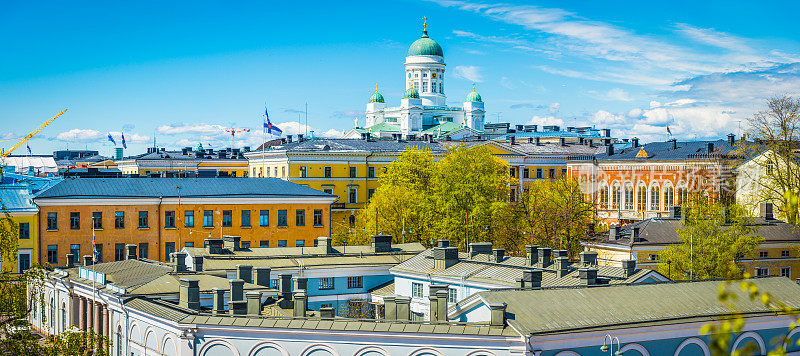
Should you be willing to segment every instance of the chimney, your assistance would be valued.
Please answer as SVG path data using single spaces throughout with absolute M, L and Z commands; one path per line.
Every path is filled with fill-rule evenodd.
M 195 310 L 199 310 L 200 308 L 199 285 L 199 281 L 195 279 L 185 278 L 181 278 L 179 281 L 179 306 L 182 307 Z
M 279 298 L 282 298 L 286 300 L 291 300 L 291 296 L 292 276 L 291 274 L 280 274 L 278 284 Z
M 319 308 L 320 316 L 320 318 L 327 319 L 332 319 L 336 316 L 334 316 L 334 310 L 336 310 L 332 307 L 321 307 L 323 308 Z
M 774 219 L 773 210 L 773 204 L 768 202 L 764 203 L 760 203 L 759 206 L 759 217 L 761 217 L 767 220 L 772 220 Z
M 305 277 L 296 276 L 292 278 L 293 282 L 293 290 L 307 290 L 308 277 Z
M 212 290 L 212 307 L 213 313 L 218 314 L 224 313 L 224 308 L 225 304 L 224 297 L 225 290 L 215 286 Z
M 736 142 L 735 137 L 736 136 L 732 133 L 730 133 L 727 135 L 728 143 L 730 146 L 734 146 L 735 142 Z
M 438 315 L 438 298 L 434 290 L 432 288 L 429 293 L 428 300 L 429 298 L 429 321 L 435 321 L 439 320 Z
M 458 249 L 455 247 L 436 247 L 433 252 L 434 258 L 434 270 L 443 270 L 450 267 L 458 262 Z
M 89 266 L 93 265 L 92 255 L 84 255 L 83 258 L 83 262 L 84 266 Z
M 492 250 L 492 261 L 496 263 L 500 263 L 504 261 L 505 250 L 501 248 L 497 248 Z
M 326 254 L 331 254 L 333 251 L 333 247 L 331 243 L 331 238 L 329 237 L 318 237 L 317 240 L 318 241 L 317 246 L 321 248 L 324 252 Z
M 514 145 L 515 143 L 515 137 L 514 135 L 510 135 L 509 137 L 508 135 L 508 140 L 510 144 L 510 145 Z
M 597 259 L 598 253 L 594 251 L 584 251 L 579 254 L 580 255 L 581 263 L 585 266 L 590 266 L 597 265 Z
M 271 268 L 267 267 L 254 267 L 255 279 L 255 284 L 264 287 L 271 288 L 271 279 L 270 281 Z
M 292 143 L 293 141 L 293 136 L 291 135 L 287 135 L 287 143 Z
M 261 292 L 255 291 L 251 291 L 246 293 L 246 297 L 247 315 L 259 315 L 261 307 Z
M 239 264 L 237 265 L 236 266 L 236 278 L 244 280 L 247 283 L 252 283 L 252 270 L 253 266 L 248 264 Z
M 194 257 L 193 258 L 193 270 L 196 272 L 202 272 L 203 270 L 203 260 L 204 260 L 203 256 L 196 256 Z
M 631 235 L 632 234 L 631 238 L 632 242 L 641 242 L 640 234 L 640 230 L 638 226 L 633 226 Z
M 634 260 L 622 260 L 621 263 L 626 277 L 630 277 L 631 276 L 635 273 L 636 267 L 636 261 Z
M 74 268 L 74 256 L 76 255 L 69 253 L 71 254 L 66 254 L 66 263 L 65 267 L 68 268 Z
M 588 268 L 583 268 L 579 269 L 579 276 L 583 285 L 596 285 L 597 273 L 598 272 L 597 268 L 590 267 Z
M 631 139 L 632 144 L 633 148 L 638 148 L 639 146 L 639 138 L 637 137 L 635 137 Z
M 397 320 L 397 312 L 395 300 L 395 296 L 393 295 L 391 296 L 383 296 L 384 304 L 384 320 Z
M 507 305 L 504 301 L 500 303 L 493 303 L 489 305 L 491 312 L 490 326 L 494 326 L 501 327 L 505 326 L 505 313 Z
M 230 251 L 236 251 L 240 250 L 240 241 L 241 237 L 239 236 L 233 236 L 227 235 L 223 237 L 223 246 L 224 248 L 229 250 Z
M 205 245 L 208 249 L 208 253 L 211 254 L 222 254 L 223 244 L 223 240 L 221 239 L 205 239 L 204 242 Z
M 609 240 L 611 241 L 615 241 L 620 238 L 620 226 L 618 225 L 610 225 L 609 230 Z
M 406 321 L 410 320 L 410 302 L 411 298 L 404 296 L 396 296 L 395 298 L 396 308 L 396 312 L 397 320 Z
M 559 142 L 560 146 L 566 146 L 566 141 L 564 137 L 560 137 L 562 138 L 559 138 Z
M 708 154 L 712 154 L 714 150 L 714 143 L 712 142 L 707 142 L 707 152 Z
M 445 247 L 449 247 L 449 240 L 445 239 L 439 239 L 437 242 L 437 247 L 443 248 Z
M 524 289 L 528 289 L 541 288 L 542 276 L 542 270 L 535 270 L 532 269 L 528 270 L 523 270 L 523 275 L 522 279 L 523 285 L 519 286 Z
M 609 145 L 606 146 L 606 152 L 607 156 L 613 156 L 615 152 L 614 151 L 614 146 L 609 144 Z
M 436 293 L 437 303 L 437 321 L 448 321 L 448 317 L 447 313 L 448 307 L 448 295 L 449 293 L 447 289 L 442 290 L 438 290 Z
M 230 301 L 241 301 L 244 297 L 243 293 L 244 281 L 240 279 L 229 279 L 230 289 Z
M 676 150 L 677 148 L 677 140 L 673 138 L 674 139 L 669 140 L 671 143 L 672 150 Z
M 567 258 L 568 256 L 568 251 L 566 250 L 554 250 L 553 253 L 553 259 L 563 257 Z
M 126 259 L 130 260 L 134 260 L 138 259 L 137 254 L 137 245 L 135 244 L 127 244 L 125 245 L 127 253 L 126 255 Z
M 600 132 L 601 132 L 601 136 L 606 137 L 611 137 L 610 129 L 601 129 Z
M 538 245 L 526 245 L 525 250 L 526 248 L 526 261 L 527 266 L 535 266 L 539 262 L 538 249 Z
M 532 137 L 528 137 L 528 143 L 533 143 L 534 141 Z
M 183 273 L 187 271 L 187 267 L 185 259 L 187 254 L 184 252 L 174 252 L 171 254 L 171 258 L 174 264 L 173 267 L 173 273 Z
M 304 137 L 303 134 L 297 134 L 297 140 L 298 142 L 302 142 Z
M 534 138 L 535 142 L 535 145 L 538 146 L 540 145 L 540 137 L 536 137 Z
M 550 266 L 551 264 L 551 248 L 544 247 L 540 247 L 538 250 L 539 256 L 539 264 L 540 262 L 542 268 L 546 268 Z
M 561 278 L 565 276 L 569 273 L 569 262 L 567 257 L 559 257 L 555 258 L 556 267 L 558 272 L 558 277 Z
M 470 258 L 473 258 L 480 254 L 484 254 L 488 255 L 492 253 L 492 242 L 476 242 L 469 244 L 470 254 Z
M 681 217 L 681 207 L 679 206 L 671 206 L 669 212 L 669 217 L 672 218 L 680 219 Z
M 229 311 L 231 315 L 246 315 L 247 313 L 247 301 L 243 300 L 232 300 L 228 302 L 229 306 Z
M 381 252 L 392 252 L 392 235 L 372 235 L 371 238 L 371 244 L 374 252 L 378 253 Z

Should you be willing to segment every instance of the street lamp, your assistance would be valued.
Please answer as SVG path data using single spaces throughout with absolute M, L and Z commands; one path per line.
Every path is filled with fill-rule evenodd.
M 606 334 L 603 340 L 603 345 L 599 349 L 604 352 L 609 350 L 609 355 L 613 356 L 614 355 L 623 355 L 623 353 L 620 349 L 620 343 L 618 337 L 613 337 L 608 334 Z M 617 351 L 614 353 L 614 341 L 616 341 L 617 347 Z

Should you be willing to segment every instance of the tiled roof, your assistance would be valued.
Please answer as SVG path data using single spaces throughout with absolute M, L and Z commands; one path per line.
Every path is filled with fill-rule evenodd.
M 276 178 L 79 178 L 64 180 L 39 195 L 36 199 L 73 198 L 138 198 L 179 197 L 179 190 L 175 187 L 180 186 L 180 196 L 185 198 L 194 197 L 314 197 L 334 198 L 333 196 L 317 190 L 299 185 Z
M 558 276 L 557 268 L 554 263 L 544 269 L 534 266 L 527 266 L 525 257 L 505 257 L 501 263 L 490 262 L 491 254 L 480 254 L 471 259 L 468 253 L 459 253 L 459 261 L 450 267 L 443 270 L 434 269 L 434 261 L 432 257 L 432 248 L 394 267 L 389 271 L 417 275 L 421 278 L 436 277 L 467 281 L 477 283 L 511 287 L 517 287 L 517 279 L 523 278 L 523 271 L 527 269 L 543 269 L 541 287 L 566 286 L 573 286 L 582 285 L 578 270 L 582 265 L 578 263 L 570 263 L 568 274 L 562 277 Z M 631 283 L 654 271 L 646 269 L 640 269 L 627 278 L 623 268 L 608 266 L 593 266 L 598 269 L 597 278 L 606 281 L 610 284 Z
M 514 318 L 507 323 L 524 334 L 564 333 L 596 329 L 603 330 L 644 326 L 668 322 L 674 324 L 677 320 L 713 322 L 718 316 L 731 314 L 731 310 L 718 301 L 718 288 L 722 281 L 697 281 L 692 282 L 605 286 L 581 288 L 561 288 L 534 290 L 511 290 L 478 292 L 478 296 L 488 304 L 503 302 L 507 304 L 506 313 Z M 800 286 L 785 277 L 771 277 L 751 280 L 764 292 L 768 292 L 777 299 L 796 309 L 800 308 Z M 774 311 L 757 300 L 751 300 L 735 283 L 727 289 L 738 297 L 732 301 L 735 310 L 745 315 L 774 315 Z
M 715 140 L 711 141 L 676 141 L 677 149 L 672 149 L 672 142 L 668 141 L 664 142 L 654 142 L 642 145 L 615 151 L 613 155 L 609 156 L 604 150 L 596 155 L 594 159 L 598 161 L 665 161 L 710 158 L 723 158 L 727 155 L 735 153 L 735 146 L 731 146 L 727 140 Z M 636 157 L 642 149 L 647 153 L 647 158 Z M 710 156 L 707 148 L 709 143 L 713 143 L 713 150 Z
M 385 152 L 398 153 L 404 150 L 408 147 L 426 148 L 438 154 L 445 151 L 438 142 L 431 143 L 423 141 L 409 141 L 383 140 L 377 139 L 368 141 L 361 139 L 340 139 L 320 138 L 318 139 L 306 139 L 299 141 L 269 147 L 266 151 L 275 150 L 284 150 L 290 152 L 318 152 L 322 151 L 339 152 Z M 251 157 L 258 157 L 258 151 L 251 151 L 248 155 Z

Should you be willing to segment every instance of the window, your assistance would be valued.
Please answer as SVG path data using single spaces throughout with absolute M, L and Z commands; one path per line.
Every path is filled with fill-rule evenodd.
M 788 250 L 782 250 L 781 252 L 781 256 L 782 258 L 786 258 L 790 257 L 790 251 Z
M 80 229 L 80 213 L 78 212 L 71 212 L 70 215 L 70 228 L 73 229 Z
M 299 169 L 299 177 L 304 178 L 308 177 L 307 176 L 307 167 L 305 166 L 300 166 Z
M 19 239 L 29 239 L 30 237 L 30 230 L 29 223 L 19 223 Z
M 94 261 L 98 263 L 102 263 L 103 261 L 103 245 L 101 244 L 96 244 L 95 243 L 94 248 L 97 254 L 96 258 L 94 258 Z
M 263 248 L 269 247 L 269 241 L 267 240 L 260 240 L 259 243 L 259 247 L 265 247 Z
M 138 227 L 141 228 L 146 228 L 149 226 L 148 217 L 148 212 L 146 211 L 139 211 L 138 214 Z
M 222 226 L 225 227 L 232 227 L 232 211 L 230 210 L 223 210 L 222 213 Z
M 296 226 L 305 226 L 305 210 L 301 209 L 297 209 L 296 212 Z
M 766 167 L 766 171 L 767 175 L 771 175 L 773 171 L 773 165 L 771 161 L 770 163 L 768 163 Z
M 536 171 L 536 179 L 542 179 L 543 177 L 543 169 L 541 168 L 537 168 Z
M 47 252 L 48 263 L 53 264 L 57 264 L 58 262 L 58 245 L 48 245 Z
M 516 202 L 516 188 L 512 188 L 510 191 L 509 196 L 509 201 L 512 202 Z
M 629 185 L 625 187 L 625 197 L 624 195 L 625 203 L 625 209 L 628 210 L 633 210 L 634 206 L 634 190 L 632 186 Z
M 250 217 L 250 210 L 242 210 L 241 213 L 241 226 L 244 227 L 249 227 L 251 226 Z
M 30 268 L 31 261 L 31 257 L 30 253 L 19 253 L 18 258 L 19 262 L 18 267 L 19 272 L 23 272 Z
M 677 193 L 678 191 L 678 199 L 677 203 L 678 205 L 682 205 L 688 203 L 688 189 L 686 188 L 678 188 Z
M 530 173 L 530 169 L 528 168 L 523 168 L 523 178 L 531 178 L 529 177 Z
M 509 173 L 510 177 L 515 178 L 516 178 L 516 169 L 512 167 L 511 169 L 510 167 Z
M 638 202 L 637 203 L 637 210 L 640 211 L 644 211 L 646 208 L 647 192 L 647 188 L 643 186 L 640 186 L 637 193 Z
M 184 242 L 184 247 L 194 247 L 194 242 L 192 241 L 187 241 L 189 242 Z M 249 246 L 249 241 L 248 244 Z
M 650 209 L 650 210 L 654 211 L 658 211 L 661 210 L 660 207 L 660 189 L 658 186 L 654 186 L 650 188 L 651 192 Z
M 125 259 L 125 244 L 121 243 L 115 243 L 115 261 L 121 261 Z
M 374 188 L 370 188 L 371 189 L 368 189 L 368 199 L 369 201 L 374 194 L 375 192 L 375 189 Z
M 609 207 L 609 194 L 608 187 L 604 186 L 600 188 L 600 198 L 599 196 L 600 204 L 600 208 L 603 209 L 608 209 Z
M 422 84 L 422 90 L 423 92 L 427 92 L 428 90 L 428 83 L 427 81 L 423 81 Z
M 259 220 L 260 226 L 269 226 L 269 210 L 260 210 Z
M 362 288 L 363 283 L 362 276 L 350 276 L 352 277 L 347 277 L 347 285 L 348 289 L 353 289 Z
M 759 258 L 768 258 L 769 256 L 769 255 L 768 251 L 759 251 Z
M 439 84 L 439 92 L 442 93 L 443 93 L 443 84 L 441 81 Z
M 349 198 L 348 202 L 351 203 L 357 203 L 357 188 L 353 187 L 350 187 L 349 189 L 348 198 Z
M 660 259 L 659 255 L 657 254 L 652 254 L 652 253 L 648 255 L 648 260 L 651 261 L 659 261 Z
M 250 241 L 241 241 L 240 244 L 240 248 L 245 249 L 250 249 L 251 243 Z
M 783 277 L 791 278 L 791 268 L 789 267 L 781 267 L 780 270 L 780 276 Z
M 324 178 L 331 178 L 332 176 L 332 167 L 328 166 L 326 167 L 324 167 Z
M 102 212 L 93 212 L 92 215 L 93 228 L 96 229 L 102 229 Z
M 149 257 L 149 247 L 148 243 L 139 243 L 139 257 L 143 259 L 148 259 Z
M 50 230 L 57 230 L 57 213 L 53 212 L 47 214 L 47 229 Z
M 348 218 L 348 224 L 350 228 L 354 228 L 356 223 L 356 218 L 354 215 L 350 215 Z
M 323 188 L 323 192 L 327 194 L 333 195 L 333 189 L 331 188 Z
M 451 303 L 456 303 L 457 301 L 457 289 L 452 288 L 448 288 L 448 302 Z
M 357 171 L 356 167 L 349 167 L 349 177 L 352 178 L 356 178 L 357 176 Z
M 375 178 L 375 167 L 370 166 L 369 168 L 368 166 L 368 178 Z
M 115 214 L 115 228 L 118 229 L 123 229 L 125 225 L 125 216 L 124 212 L 120 211 L 116 211 Z
M 296 247 L 305 247 L 305 240 L 296 240 L 295 243 Z
M 80 245 L 78 244 L 71 244 L 70 247 L 70 252 L 73 256 L 73 263 L 78 263 L 81 259 Z
M 278 240 L 278 247 L 286 247 L 287 245 L 287 240 Z
M 612 187 L 611 201 L 612 205 L 611 208 L 617 211 L 620 207 L 621 194 L 620 187 L 616 185 Z
M 315 209 L 313 219 L 314 226 L 323 226 L 323 210 L 321 209 Z
M 278 210 L 278 219 L 277 226 L 282 227 L 288 226 L 287 211 L 288 210 Z
M 756 276 L 768 276 L 769 274 L 769 268 L 767 267 L 757 267 L 755 268 Z
M 194 210 L 184 211 L 184 226 L 187 227 L 194 227 Z
M 214 226 L 213 217 L 213 211 L 209 210 L 204 210 L 203 215 L 203 226 L 206 227 L 212 227 Z
M 667 211 L 670 207 L 674 206 L 674 188 L 672 187 L 666 187 L 664 190 L 664 207 Z
M 423 285 L 420 283 L 416 282 L 412 282 L 412 297 L 418 298 L 422 298 L 423 296 Z
M 176 227 L 175 222 L 175 211 L 165 211 L 164 223 L 164 227 L 167 228 L 174 228 Z
M 550 170 L 549 168 L 549 177 L 550 179 L 554 179 L 555 177 L 555 169 L 551 168 Z
M 165 245 L 165 259 L 166 261 L 170 261 L 171 254 L 175 252 L 175 243 L 173 242 L 166 242 Z
M 329 290 L 334 289 L 334 278 L 332 277 L 322 277 L 324 278 L 319 278 L 319 290 Z
M 281 178 L 285 178 L 286 176 L 286 167 L 281 167 Z

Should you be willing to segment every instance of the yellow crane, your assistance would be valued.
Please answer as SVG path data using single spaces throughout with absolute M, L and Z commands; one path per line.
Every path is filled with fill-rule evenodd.
M 0 153 L 0 157 L 4 158 L 8 156 L 16 149 L 33 137 L 37 134 L 43 129 L 67 111 L 67 109 L 64 109 L 54 116 L 50 118 L 41 125 L 36 129 L 32 131 L 22 138 L 12 147 L 8 150 Z

